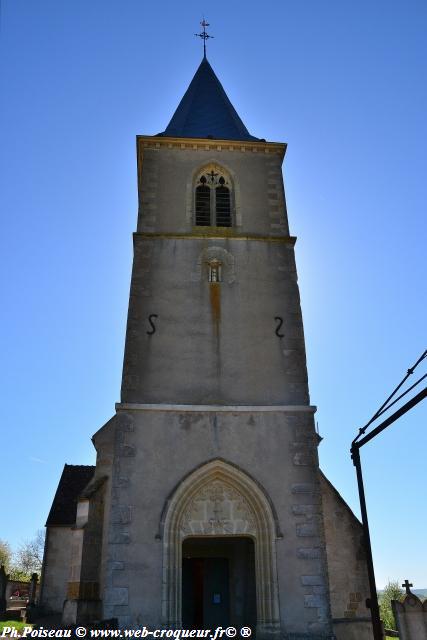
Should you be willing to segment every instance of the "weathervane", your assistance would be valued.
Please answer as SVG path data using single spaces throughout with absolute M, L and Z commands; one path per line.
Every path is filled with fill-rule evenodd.
M 200 24 L 203 28 L 203 32 L 198 34 L 193 34 L 197 37 L 199 37 L 204 40 L 203 41 L 204 53 L 204 58 L 206 58 L 206 40 L 207 40 L 214 37 L 206 33 L 206 27 L 211 26 L 206 22 L 204 18 L 203 19 L 200 23 Z

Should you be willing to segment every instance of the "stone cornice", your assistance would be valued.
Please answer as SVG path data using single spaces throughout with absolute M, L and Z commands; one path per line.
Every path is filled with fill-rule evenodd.
M 199 232 L 194 230 L 190 233 L 144 232 L 133 232 L 134 239 L 171 239 L 194 240 L 219 239 L 226 239 L 286 244 L 292 246 L 296 243 L 296 236 L 263 236 L 243 234 L 239 234 L 213 229 L 208 232 Z
M 283 412 L 288 413 L 315 413 L 318 407 L 311 405 L 200 405 L 178 404 L 154 404 L 132 403 L 116 403 L 115 407 L 117 411 L 135 410 L 144 411 L 159 411 L 190 412 L 198 412 L 247 413 Z
M 279 155 L 283 161 L 287 147 L 287 143 L 259 141 L 240 141 L 200 138 L 183 138 L 163 136 L 153 136 L 137 135 L 137 145 L 143 147 L 153 149 L 157 149 L 162 147 L 177 148 L 192 150 L 227 151 L 234 151 L 271 154 Z

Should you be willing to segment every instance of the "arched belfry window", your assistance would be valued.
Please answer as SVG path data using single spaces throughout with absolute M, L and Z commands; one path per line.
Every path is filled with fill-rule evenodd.
M 205 226 L 228 227 L 232 227 L 232 194 L 231 181 L 221 169 L 215 167 L 206 169 L 198 175 L 195 188 L 195 222 L 196 226 Z
M 211 196 L 211 192 L 210 188 L 206 184 L 206 179 L 203 175 L 200 180 L 200 184 L 196 188 L 196 192 L 195 196 L 196 200 L 196 225 L 201 226 L 210 226 L 211 224 L 210 200 Z

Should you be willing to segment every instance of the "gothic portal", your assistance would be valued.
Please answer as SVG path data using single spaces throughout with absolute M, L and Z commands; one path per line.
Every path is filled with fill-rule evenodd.
M 331 597 L 336 603 L 337 618 L 354 617 L 363 589 L 345 583 L 342 599 L 333 577 L 337 560 L 345 547 L 352 562 L 360 551 L 360 531 L 354 516 L 339 542 L 335 528 L 329 577 L 327 567 L 327 546 L 321 496 L 328 492 L 332 513 L 339 501 L 319 473 L 313 408 L 309 401 L 303 329 L 294 255 L 295 238 L 289 232 L 282 175 L 286 143 L 267 142 L 249 134 L 205 57 L 164 133 L 137 137 L 139 209 L 135 243 L 120 404 L 114 417 L 92 437 L 98 458 L 89 483 L 79 493 L 75 525 L 70 527 L 67 587 L 64 621 L 73 622 L 116 617 L 121 628 L 251 626 L 259 637 L 332 638 Z M 49 604 L 54 576 L 47 546 L 43 586 L 44 602 Z M 60 523 L 55 510 L 56 497 L 48 521 L 51 531 Z M 358 565 L 359 582 L 366 583 L 364 569 Z

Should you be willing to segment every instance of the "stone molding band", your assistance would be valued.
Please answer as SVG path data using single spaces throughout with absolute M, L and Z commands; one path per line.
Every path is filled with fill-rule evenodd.
M 161 411 L 198 412 L 206 412 L 243 413 L 255 413 L 276 412 L 280 413 L 284 412 L 289 413 L 315 413 L 318 407 L 311 405 L 200 405 L 178 404 L 153 404 L 131 403 L 116 403 L 115 407 L 117 411 L 137 410 L 144 411 Z
M 223 239 L 275 243 L 284 244 L 293 247 L 296 242 L 296 236 L 273 236 L 237 235 L 232 228 L 233 233 L 222 231 L 218 231 L 209 227 L 210 232 L 202 232 L 196 231 L 192 233 L 177 233 L 155 232 L 134 232 L 133 237 L 137 239 L 151 240 L 155 239 L 176 240 L 190 240 Z
M 222 139 L 196 138 L 184 138 L 165 136 L 158 136 L 136 135 L 137 147 L 140 151 L 147 148 L 157 150 L 162 147 L 196 150 L 222 151 L 223 150 L 239 152 L 260 152 L 276 154 L 280 156 L 283 161 L 287 148 L 287 143 L 279 142 L 269 142 L 261 140 L 245 141 L 235 141 Z

